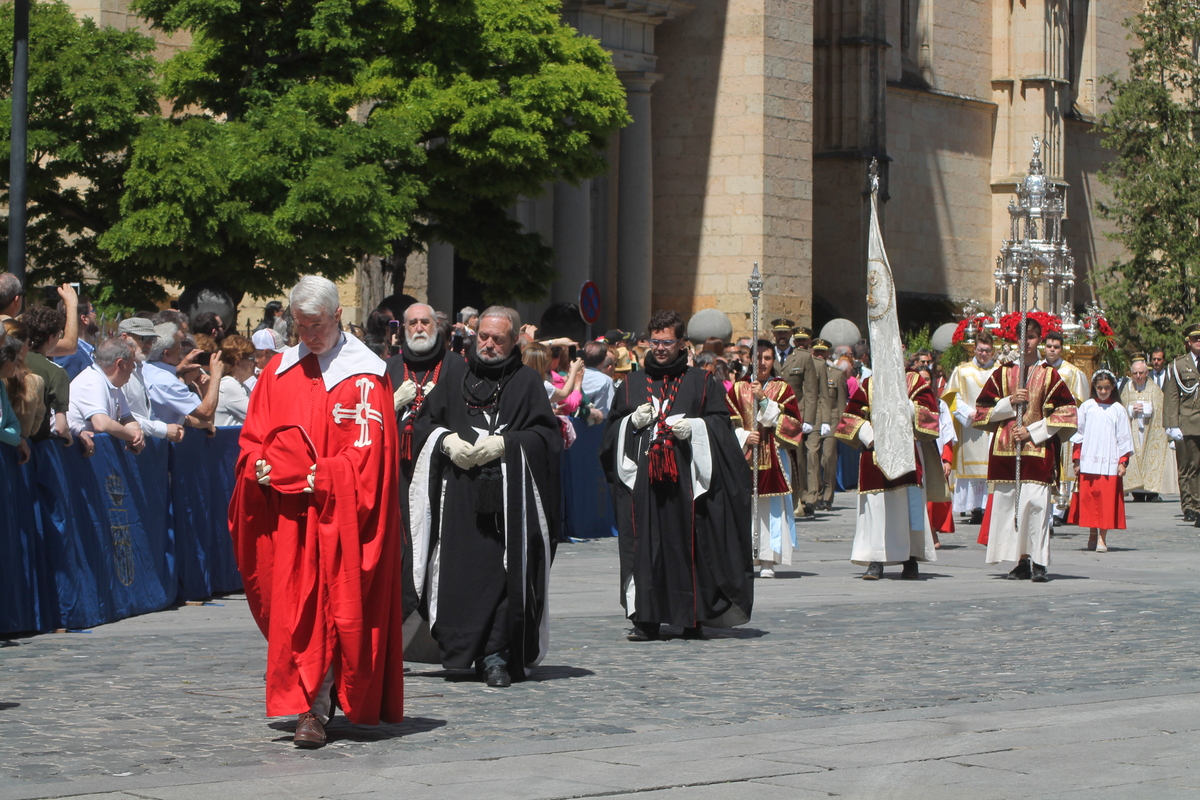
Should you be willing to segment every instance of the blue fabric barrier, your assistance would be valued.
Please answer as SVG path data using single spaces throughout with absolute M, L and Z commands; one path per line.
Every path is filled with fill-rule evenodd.
M 78 447 L 64 448 L 56 440 L 35 444 L 29 464 L 17 466 L 15 448 L 0 448 L 0 634 L 68 628 L 83 628 L 165 608 L 180 599 L 199 599 L 241 587 L 226 522 L 239 429 L 222 429 L 212 439 L 192 430 L 179 445 L 148 438 L 146 449 L 136 456 L 124 449 L 123 443 L 106 435 L 95 436 L 95 455 L 85 459 Z
M 207 597 L 217 593 L 239 590 L 242 585 L 228 528 L 228 507 L 233 488 L 241 427 L 221 427 L 213 438 L 193 432 L 171 448 L 171 470 L 173 475 L 187 475 L 186 479 L 173 480 L 171 484 L 172 519 L 176 543 L 176 561 L 181 595 L 188 599 Z
M 606 425 L 587 426 L 580 420 L 572 418 L 571 422 L 576 432 L 576 441 L 562 455 L 562 480 L 561 489 L 565 507 L 565 529 L 568 536 L 575 538 L 591 538 L 617 535 L 610 492 L 600 462 L 599 456 Z

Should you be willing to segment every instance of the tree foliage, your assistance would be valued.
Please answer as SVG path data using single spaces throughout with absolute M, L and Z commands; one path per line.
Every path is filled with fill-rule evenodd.
M 98 247 L 97 239 L 117 222 L 131 146 L 145 116 L 159 113 L 153 74 L 155 41 L 138 33 L 98 27 L 91 19 L 78 19 L 63 2 L 34 2 L 30 10 L 27 254 L 31 284 L 78 279 L 87 267 L 100 274 L 105 295 L 119 295 L 141 304 L 162 295 L 162 288 L 132 261 L 113 258 Z M 10 160 L 13 18 L 13 3 L 0 5 L 0 176 L 4 214 L 0 222 L 0 258 L 7 270 L 7 215 Z
M 1106 98 L 1112 105 L 1097 123 L 1106 144 L 1117 156 L 1099 175 L 1113 195 L 1111 200 L 1097 204 L 1102 215 L 1116 223 L 1117 232 L 1110 237 L 1124 245 L 1128 255 L 1110 265 L 1099 287 L 1108 317 L 1122 338 L 1142 348 L 1158 346 L 1177 350 L 1182 337 L 1182 326 L 1194 320 L 1200 303 L 1200 77 L 1200 65 L 1195 48 L 1200 39 L 1200 19 L 1190 4 L 1163 0 L 1149 0 L 1144 11 L 1126 23 L 1138 45 L 1131 50 L 1128 76 L 1108 76 Z
M 318 271 L 335 278 L 349 273 L 363 254 L 388 254 L 402 241 L 446 241 L 465 257 L 493 300 L 537 298 L 552 280 L 551 251 L 539 236 L 525 231 L 506 213 L 520 197 L 537 195 L 553 180 L 576 181 L 601 172 L 605 138 L 626 122 L 624 94 L 605 50 L 562 23 L 555 0 L 294 0 L 284 3 L 250 0 L 139 0 L 134 9 L 164 32 L 191 31 L 194 45 L 165 63 L 161 82 L 175 109 L 170 117 L 149 122 L 135 145 L 120 220 L 102 241 L 118 257 L 140 260 L 179 282 L 214 277 L 260 295 L 284 288 L 303 272 Z

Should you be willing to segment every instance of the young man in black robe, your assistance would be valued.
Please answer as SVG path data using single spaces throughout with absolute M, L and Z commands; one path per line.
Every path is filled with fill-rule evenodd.
M 616 393 L 601 457 L 614 494 L 621 565 L 621 602 L 635 627 L 628 637 L 634 641 L 657 640 L 661 623 L 680 626 L 687 638 L 702 638 L 702 625 L 728 627 L 749 621 L 752 606 L 751 473 L 732 430 L 722 387 L 707 370 L 688 367 L 682 316 L 672 311 L 659 311 L 649 322 L 651 350 L 642 371 L 631 373 Z
M 386 361 L 386 372 L 394 389 L 393 399 L 399 437 L 398 449 L 401 526 L 403 541 L 403 607 L 405 615 L 404 644 L 414 647 L 409 657 L 431 652 L 427 626 L 423 626 L 418 583 L 423 583 L 428 553 L 419 553 L 419 564 L 415 564 L 411 531 L 409 493 L 415 465 L 425 442 L 417 433 L 416 420 L 426 406 L 426 399 L 441 379 L 446 359 L 462 360 L 461 355 L 449 351 L 438 327 L 435 310 L 427 304 L 414 303 L 405 310 L 403 316 L 403 346 L 401 352 Z
M 425 443 L 416 461 L 409 498 L 414 554 L 428 553 L 422 582 L 425 614 L 443 666 L 453 669 L 475 668 L 492 687 L 507 687 L 512 679 L 523 680 L 540 661 L 548 648 L 548 591 L 551 544 L 555 539 L 561 430 L 538 373 L 522 364 L 517 338 L 521 324 L 516 311 L 496 305 L 484 311 L 468 359 L 446 358 L 437 388 L 428 395 L 414 434 Z

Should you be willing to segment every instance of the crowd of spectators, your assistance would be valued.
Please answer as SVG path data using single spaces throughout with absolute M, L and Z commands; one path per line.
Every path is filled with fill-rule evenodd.
M 212 434 L 217 426 L 241 425 L 245 419 L 256 374 L 285 346 L 288 318 L 280 302 L 269 303 L 253 339 L 226 332 L 225 322 L 213 312 L 198 313 L 193 320 L 177 309 L 143 311 L 122 319 L 108 335 L 102 335 L 94 305 L 70 283 L 56 288 L 57 304 L 28 297 L 16 276 L 0 273 L 0 445 L 15 447 L 20 464 L 30 459 L 31 444 L 53 439 L 65 447 L 79 446 L 85 456 L 94 453 L 94 434 L 109 433 L 135 454 L 144 449 L 146 437 L 180 441 L 190 429 L 199 429 L 194 435 Z

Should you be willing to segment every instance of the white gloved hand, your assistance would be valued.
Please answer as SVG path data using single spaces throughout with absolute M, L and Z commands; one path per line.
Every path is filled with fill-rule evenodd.
M 824 437 L 829 435 L 831 431 L 831 425 L 828 423 L 821 423 L 820 434 L 823 438 Z
M 1182 441 L 1183 437 L 1181 429 L 1177 427 L 1166 428 L 1166 433 L 1173 441 Z
M 975 409 L 973 406 L 957 405 L 953 415 L 963 427 L 971 427 L 973 423 L 973 419 L 975 415 Z
M 672 432 L 675 438 L 681 441 L 686 441 L 690 439 L 692 435 L 692 430 L 691 421 L 687 419 L 680 419 L 672 425 Z
M 475 444 L 472 453 L 473 464 L 477 466 L 485 464 L 500 458 L 504 454 L 505 444 L 503 437 L 499 435 L 491 435 L 483 438 Z
M 858 436 L 859 440 L 865 448 L 870 449 L 873 445 L 874 440 L 873 427 L 870 422 L 864 422 L 859 429 Z
M 655 413 L 653 407 L 650 403 L 644 403 L 636 408 L 631 416 L 631 421 L 635 429 L 642 429 L 651 423 L 655 417 Z
M 395 390 L 393 397 L 394 403 L 394 410 L 398 411 L 402 408 L 410 404 L 416 396 L 417 392 L 416 384 L 410 379 L 402 382 L 399 387 Z
M 802 423 L 802 434 L 806 435 L 811 433 L 813 431 L 813 427 L 810 423 L 804 422 L 806 423 Z
M 475 464 L 473 456 L 475 446 L 468 443 L 455 433 L 451 433 L 444 438 L 441 445 L 443 451 L 455 465 L 462 469 L 471 469 Z

